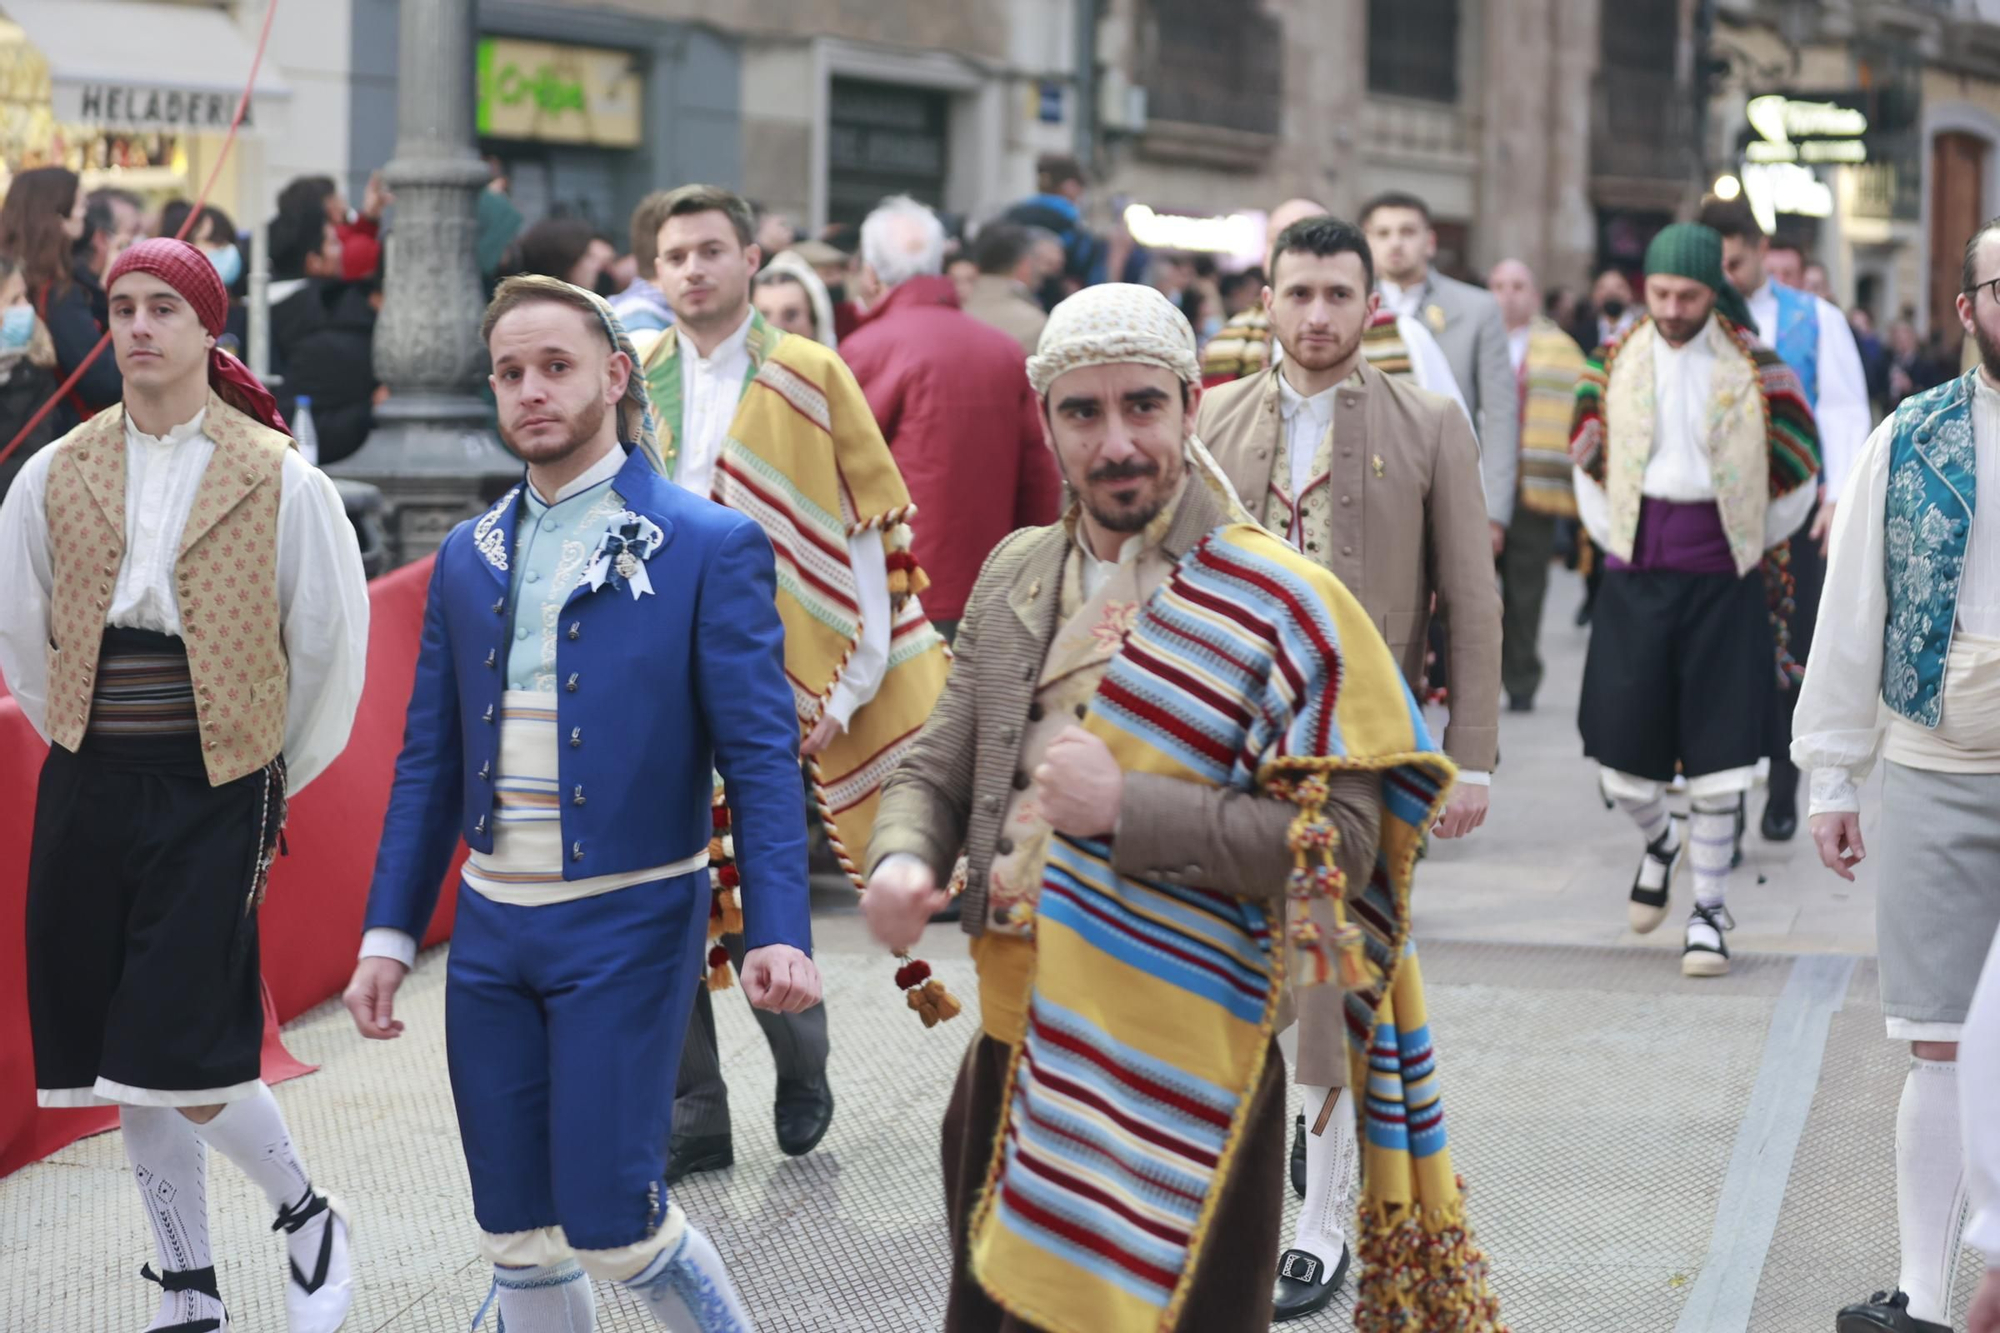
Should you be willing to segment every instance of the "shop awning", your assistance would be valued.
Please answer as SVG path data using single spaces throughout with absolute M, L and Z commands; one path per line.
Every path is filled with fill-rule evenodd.
M 227 129 L 251 66 L 254 43 L 219 10 L 127 0 L 0 0 L 0 9 L 49 65 L 54 116 L 60 122 L 133 130 L 221 133 Z M 245 122 L 245 130 L 270 129 L 291 96 L 266 52 Z

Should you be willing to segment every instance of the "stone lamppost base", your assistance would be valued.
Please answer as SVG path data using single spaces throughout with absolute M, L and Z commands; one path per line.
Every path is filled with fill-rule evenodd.
M 501 445 L 491 429 L 489 405 L 473 396 L 413 394 L 392 396 L 376 409 L 376 425 L 360 451 L 326 469 L 332 475 L 371 483 L 382 491 L 388 510 L 386 523 L 390 565 L 399 567 L 433 553 L 458 522 L 478 515 L 520 478 L 523 465 Z

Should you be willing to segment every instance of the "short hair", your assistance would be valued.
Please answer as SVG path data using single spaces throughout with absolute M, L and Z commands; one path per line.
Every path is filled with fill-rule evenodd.
M 1711 196 L 1703 202 L 1695 221 L 1710 228 L 1726 239 L 1735 239 L 1753 242 L 1767 235 L 1757 220 L 1748 200 L 1742 197 L 1726 200 Z
M 1222 275 L 1218 282 L 1218 290 L 1225 297 L 1245 287 L 1260 288 L 1265 285 L 1266 277 L 1264 271 L 1260 268 L 1253 267 Z
M 1022 224 L 996 220 L 979 230 L 972 247 L 972 259 L 982 274 L 1010 276 L 1032 249 L 1035 241 L 1028 228 Z
M 280 211 L 268 225 L 268 245 L 273 277 L 280 279 L 304 277 L 306 261 L 309 257 L 322 251 L 329 223 L 323 207 L 305 206 Z
M 1039 187 L 1045 191 L 1053 191 L 1073 180 L 1080 185 L 1087 184 L 1087 178 L 1081 163 L 1076 157 L 1065 154 L 1045 154 L 1037 159 L 1037 177 Z
M 944 269 L 945 233 L 943 225 L 932 210 L 905 194 L 885 198 L 864 220 L 861 230 L 861 254 L 885 288 L 894 288 L 914 277 L 940 275 Z
M 288 212 L 296 208 L 316 208 L 324 211 L 326 200 L 338 192 L 338 186 L 332 177 L 327 175 L 312 175 L 295 178 L 286 185 L 278 197 L 277 206 L 279 212 Z
M 668 217 L 668 209 L 673 193 L 667 190 L 656 190 L 646 195 L 635 208 L 630 218 L 630 252 L 637 263 L 640 277 L 650 280 L 656 267 L 658 233 Z
M 1806 253 L 1805 246 L 1795 237 L 1783 235 L 1775 235 L 1770 238 L 1769 250 L 1787 250 L 1798 254 L 1804 267 L 1811 267 L 1812 263 L 1807 262 L 1805 258 Z
M 499 320 L 515 309 L 537 303 L 561 304 L 584 314 L 588 326 L 602 330 L 602 314 L 590 295 L 565 283 L 561 287 L 531 279 L 534 275 L 521 275 L 502 280 L 482 317 L 479 333 L 481 342 L 489 347 L 492 333 Z M 608 334 L 605 347 L 610 350 Z
M 1353 253 L 1358 257 L 1364 276 L 1364 291 L 1372 290 L 1374 279 L 1372 252 L 1365 236 L 1358 226 L 1327 214 L 1300 220 L 1284 229 L 1274 242 L 1268 267 L 1269 281 L 1276 286 L 1279 256 L 1289 253 L 1309 254 L 1318 257 L 1328 257 L 1343 253 Z
M 516 262 L 514 274 L 550 276 L 567 281 L 570 273 L 586 253 L 597 236 L 595 228 L 585 219 L 573 217 L 552 217 L 541 220 L 520 234 L 515 243 Z
M 1995 217 L 1986 221 L 1976 230 L 1968 241 L 1963 255 L 1961 279 L 1961 292 L 1970 296 L 1979 280 L 1976 269 L 1977 252 L 1981 241 L 1989 235 L 2000 234 L 2000 217 Z
M 1421 197 L 1406 191 L 1391 190 L 1379 193 L 1365 203 L 1359 215 L 1358 226 L 1365 228 L 1375 213 L 1384 209 L 1409 209 L 1419 213 L 1427 227 L 1434 225 L 1431 211 L 1427 203 Z
M 755 242 L 756 220 L 750 205 L 740 196 L 722 187 L 704 184 L 688 184 L 668 192 L 659 226 L 655 228 L 654 243 L 657 248 L 657 232 L 672 218 L 710 212 L 722 212 L 729 221 L 742 247 L 747 247 Z

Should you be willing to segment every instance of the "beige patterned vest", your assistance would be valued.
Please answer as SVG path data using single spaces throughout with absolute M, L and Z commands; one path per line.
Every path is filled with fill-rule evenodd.
M 1310 477 L 1302 497 L 1291 494 L 1292 473 L 1288 423 L 1280 422 L 1280 445 L 1262 515 L 1263 525 L 1312 557 L 1319 564 L 1330 567 L 1334 541 L 1333 448 L 1339 417 L 1336 411 L 1327 430 L 1320 435 L 1310 470 Z M 1351 508 L 1350 496 L 1341 496 L 1342 507 Z M 1349 522 L 1356 522 L 1355 515 L 1349 515 Z
M 186 523 L 175 566 L 177 601 L 196 699 L 204 761 L 211 785 L 221 785 L 268 765 L 282 750 L 287 706 L 287 667 L 277 590 L 277 523 L 283 459 L 291 443 L 284 435 L 249 418 L 210 393 L 203 430 L 216 444 Z M 54 567 L 49 664 L 48 726 L 52 740 L 73 752 L 80 747 L 88 723 L 101 640 L 116 581 L 125 556 L 126 446 L 123 407 L 102 411 L 53 446 L 45 500 Z

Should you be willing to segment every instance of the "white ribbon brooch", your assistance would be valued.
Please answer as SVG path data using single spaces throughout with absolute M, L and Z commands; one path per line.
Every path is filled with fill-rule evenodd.
M 592 590 L 597 591 L 608 583 L 613 587 L 628 587 L 634 599 L 653 593 L 645 564 L 659 548 L 663 539 L 662 530 L 646 517 L 626 509 L 611 519 L 610 526 L 593 555 L 585 578 Z

